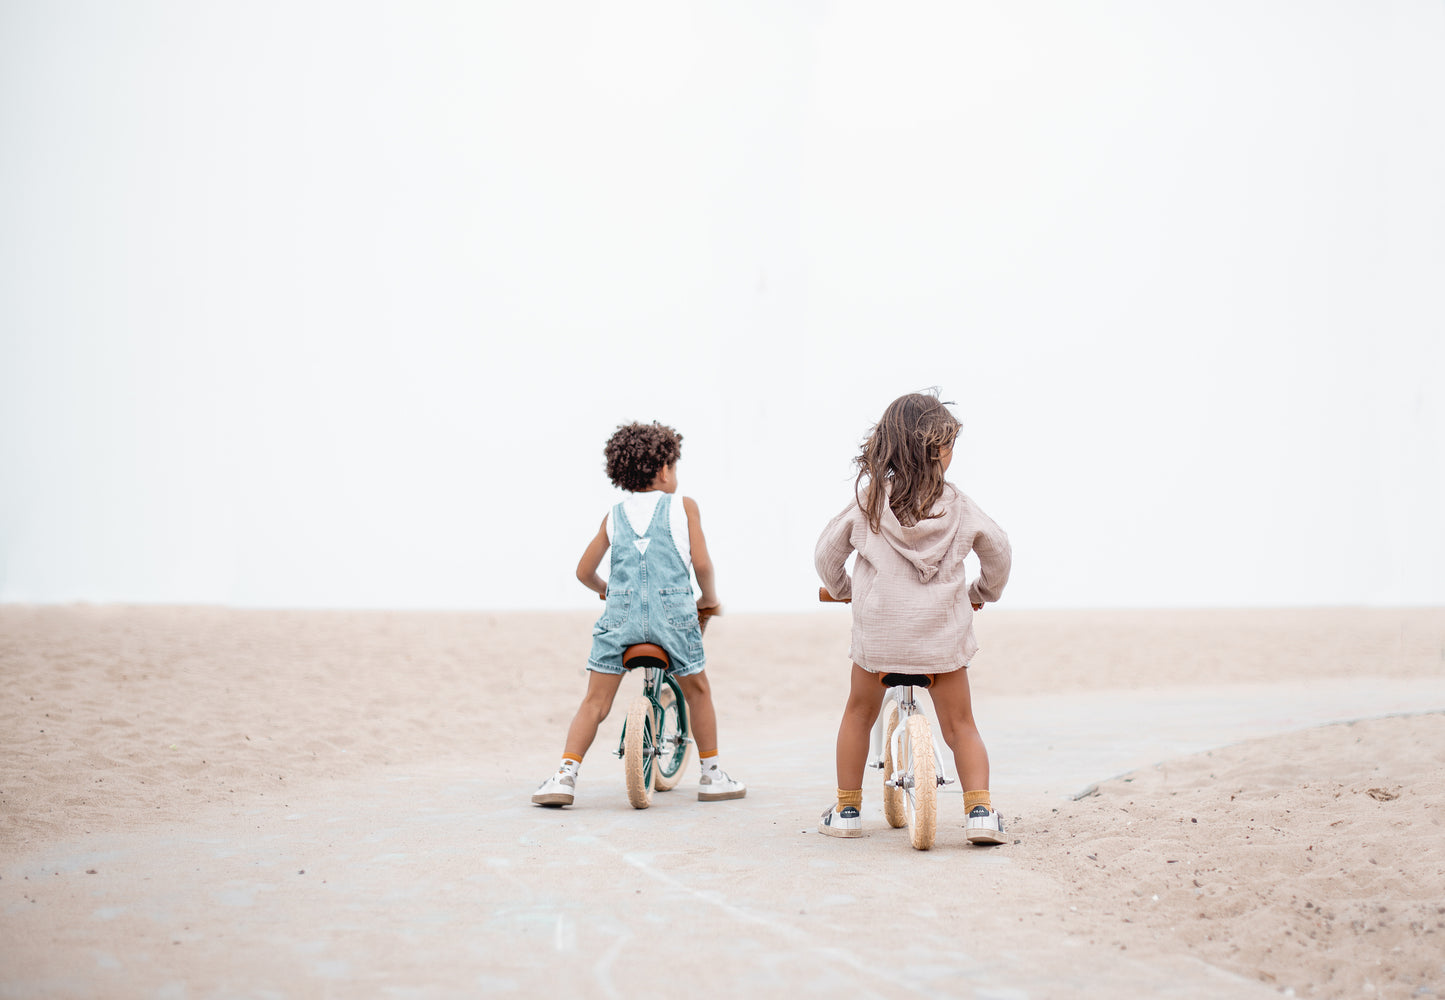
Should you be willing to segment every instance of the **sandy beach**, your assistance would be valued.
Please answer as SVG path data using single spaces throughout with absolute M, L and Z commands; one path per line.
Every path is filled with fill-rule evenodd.
M 559 811 L 531 807 L 528 795 L 556 763 L 564 730 L 582 692 L 591 613 L 262 612 L 216 607 L 0 606 L 0 997 L 633 996 L 670 985 L 696 996 L 807 995 L 848 988 L 861 996 L 1445 996 L 1445 609 L 1327 609 L 1260 611 L 1013 612 L 991 608 L 979 617 L 980 654 L 971 668 L 977 718 L 992 755 L 994 795 L 1011 842 L 989 850 L 966 845 L 957 786 L 942 794 L 939 843 L 925 854 L 883 823 L 876 771 L 865 786 L 865 838 L 838 842 L 815 833 L 833 788 L 832 745 L 847 686 L 847 611 L 722 617 L 706 637 L 726 768 L 751 786 L 742 802 L 698 803 L 693 773 L 644 812 L 628 807 L 615 748 L 630 680 L 583 766 L 577 806 Z

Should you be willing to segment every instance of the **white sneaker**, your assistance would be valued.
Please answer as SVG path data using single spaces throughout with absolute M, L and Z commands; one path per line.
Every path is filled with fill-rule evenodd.
M 558 771 L 546 780 L 533 795 L 531 800 L 534 804 L 559 807 L 573 804 L 575 789 L 575 776 Z
M 1001 817 L 995 810 L 978 804 L 969 814 L 966 823 L 966 834 L 968 842 L 975 844 L 1005 844 L 1004 832 Z
M 702 775 L 699 781 L 698 801 L 717 801 L 744 798 L 746 793 L 746 785 L 742 782 L 733 779 L 724 771 L 717 770 Z
M 840 811 L 834 804 L 820 819 L 819 832 L 829 836 L 840 837 L 862 837 L 860 811 L 854 806 L 844 806 Z

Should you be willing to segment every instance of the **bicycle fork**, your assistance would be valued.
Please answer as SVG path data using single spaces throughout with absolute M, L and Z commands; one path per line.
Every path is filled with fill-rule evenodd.
M 898 718 L 892 737 L 890 749 L 895 770 L 885 778 L 885 785 L 911 792 L 914 783 L 912 771 L 906 767 L 907 756 L 903 752 L 907 734 L 907 718 L 923 713 L 913 696 L 913 689 L 909 685 L 890 688 L 884 700 L 870 737 L 869 767 L 881 769 L 886 765 L 883 754 L 884 729 L 888 705 L 891 700 L 898 704 Z M 930 725 L 931 748 L 935 762 L 936 783 L 940 787 L 952 783 L 938 735 Z
M 680 732 L 668 736 L 662 732 L 664 714 L 659 695 L 666 681 L 664 670 L 649 666 L 645 670 L 643 694 L 650 701 L 653 731 L 652 738 L 644 744 L 644 754 L 651 758 L 665 758 L 672 754 L 677 746 L 695 743 L 691 737 Z M 614 755 L 621 760 L 625 755 L 626 723 Z M 685 715 L 682 720 L 685 729 Z

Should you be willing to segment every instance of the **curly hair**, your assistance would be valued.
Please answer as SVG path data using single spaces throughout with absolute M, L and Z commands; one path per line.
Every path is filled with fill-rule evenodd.
M 955 442 L 960 425 L 934 389 L 927 393 L 911 393 L 895 400 L 872 429 L 855 461 L 858 471 L 855 481 L 855 494 L 872 530 L 879 532 L 882 507 L 885 500 L 902 525 L 912 525 L 935 516 L 932 509 L 943 493 L 944 477 L 941 455 Z M 866 500 L 860 491 L 866 478 Z
M 637 423 L 620 425 L 608 440 L 604 449 L 607 476 L 616 487 L 630 492 L 645 491 L 651 487 L 656 476 L 664 467 L 675 464 L 680 456 L 682 436 L 672 428 L 655 421 L 650 424 Z

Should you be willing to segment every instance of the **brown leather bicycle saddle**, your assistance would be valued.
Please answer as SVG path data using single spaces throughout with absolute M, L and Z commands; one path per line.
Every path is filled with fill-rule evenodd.
M 661 646 L 650 643 L 643 643 L 630 646 L 625 649 L 623 655 L 623 663 L 624 669 L 655 667 L 666 669 L 670 667 L 670 659 L 667 653 Z

